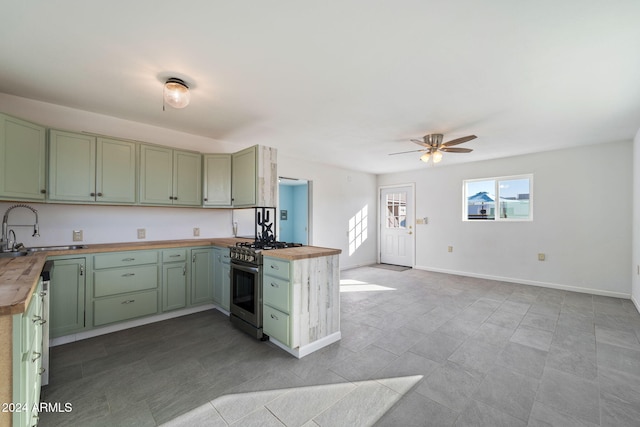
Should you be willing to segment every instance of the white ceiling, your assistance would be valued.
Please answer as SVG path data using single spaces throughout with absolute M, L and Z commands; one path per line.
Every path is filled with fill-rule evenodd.
M 428 167 L 418 161 L 419 153 L 389 156 L 393 152 L 420 149 L 408 140 L 429 133 L 445 133 L 445 141 L 473 133 L 479 137 L 463 146 L 475 150 L 470 154 L 445 154 L 442 165 L 590 144 L 631 140 L 640 127 L 640 0 L 486 0 L 429 0 L 379 1 L 351 0 L 310 2 L 289 0 L 189 1 L 128 0 L 92 1 L 0 0 L 0 92 L 183 131 L 237 144 L 239 149 L 256 143 L 276 147 L 284 154 L 374 173 L 381 173 Z M 183 78 L 192 88 L 192 103 L 184 110 L 162 109 L 162 83 L 169 77 Z

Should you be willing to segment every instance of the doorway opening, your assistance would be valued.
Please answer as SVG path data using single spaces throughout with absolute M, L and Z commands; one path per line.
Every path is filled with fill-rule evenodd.
M 278 191 L 279 195 L 278 210 L 278 220 L 279 240 L 286 242 L 300 243 L 306 245 L 311 245 L 311 190 L 312 184 L 309 180 L 284 177 L 279 177 L 279 182 Z

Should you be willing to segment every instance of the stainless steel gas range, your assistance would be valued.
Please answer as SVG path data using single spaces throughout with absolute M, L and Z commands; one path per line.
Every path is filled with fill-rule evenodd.
M 238 328 L 259 339 L 267 340 L 262 331 L 262 279 L 263 251 L 298 246 L 302 246 L 298 244 L 281 242 L 272 242 L 266 243 L 258 241 L 246 243 L 239 243 L 235 246 L 230 247 L 231 286 L 230 319 Z
M 257 338 L 264 340 L 269 339 L 262 332 L 263 321 L 262 316 L 262 279 L 263 251 L 286 248 L 303 245 L 295 243 L 279 242 L 275 240 L 275 212 L 275 208 L 256 208 L 256 237 L 254 241 L 240 243 L 230 247 L 230 280 L 231 285 L 230 318 L 231 322 L 240 329 Z

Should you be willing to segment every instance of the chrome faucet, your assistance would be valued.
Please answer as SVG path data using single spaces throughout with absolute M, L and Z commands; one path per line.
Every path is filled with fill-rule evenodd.
M 13 244 L 9 245 L 8 230 L 8 218 L 9 212 L 16 208 L 25 208 L 30 210 L 34 213 L 35 217 L 35 223 L 33 226 L 33 237 L 40 237 L 39 231 L 38 216 L 37 210 L 25 204 L 17 204 L 8 208 L 4 214 L 2 224 L 2 234 L 0 242 L 0 251 L 4 252 L 8 252 L 13 250 L 15 246 L 15 232 L 12 230 L 14 238 Z M 16 226 L 30 226 L 28 225 L 13 225 Z

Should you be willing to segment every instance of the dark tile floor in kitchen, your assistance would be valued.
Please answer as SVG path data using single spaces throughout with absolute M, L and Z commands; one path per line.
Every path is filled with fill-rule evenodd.
M 52 348 L 51 384 L 43 391 L 46 402 L 72 403 L 71 413 L 42 413 L 40 426 L 226 426 L 418 426 L 638 426 L 640 420 L 640 316 L 631 301 L 501 282 L 413 270 L 399 271 L 365 267 L 342 272 L 342 341 L 299 360 L 270 344 L 255 340 L 233 328 L 225 315 L 213 310 Z

